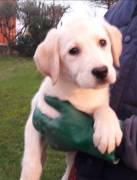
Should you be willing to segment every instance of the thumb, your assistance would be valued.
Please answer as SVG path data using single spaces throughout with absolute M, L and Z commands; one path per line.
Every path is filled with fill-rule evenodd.
M 34 127 L 39 131 L 42 131 L 43 127 L 43 122 L 44 120 L 44 125 L 48 125 L 49 123 L 49 121 L 50 123 L 52 119 L 48 117 L 40 111 L 41 110 L 36 107 L 33 114 L 32 119 Z

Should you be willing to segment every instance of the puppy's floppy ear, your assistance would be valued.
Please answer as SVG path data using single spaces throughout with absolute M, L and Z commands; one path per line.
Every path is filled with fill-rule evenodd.
M 122 50 L 122 35 L 120 31 L 116 27 L 111 25 L 105 21 L 103 22 L 105 23 L 103 23 L 110 39 L 111 43 L 112 52 L 114 63 L 118 68 L 120 66 L 120 62 L 119 61 Z
M 48 33 L 44 41 L 39 45 L 38 46 L 34 55 L 34 59 L 37 67 L 40 72 L 44 75 L 47 75 L 51 77 L 52 79 L 53 84 L 55 84 L 57 80 L 59 75 L 59 71 L 60 65 L 59 59 L 58 44 L 59 33 L 57 29 L 51 29 Z

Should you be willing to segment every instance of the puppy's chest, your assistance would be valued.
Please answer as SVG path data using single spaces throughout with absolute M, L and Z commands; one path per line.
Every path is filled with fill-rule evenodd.
M 86 92 L 86 90 L 79 92 L 75 93 L 75 95 L 70 97 L 68 98 L 70 99 L 68 99 L 73 106 L 79 110 L 87 113 L 92 114 L 94 110 L 101 106 L 103 106 L 109 103 L 109 96 L 108 89 L 100 89 L 98 90 L 87 90 Z
M 90 114 L 92 114 L 95 109 L 101 106 L 103 106 L 109 103 L 109 89 L 108 87 L 97 89 L 86 89 L 74 88 L 66 87 L 66 86 L 63 88 L 55 86 L 53 87 L 51 83 L 47 81 L 46 83 L 43 83 L 43 88 L 41 88 L 41 91 L 43 91 L 42 95 L 43 94 L 51 96 L 56 97 L 63 101 L 68 101 L 77 109 L 83 112 Z

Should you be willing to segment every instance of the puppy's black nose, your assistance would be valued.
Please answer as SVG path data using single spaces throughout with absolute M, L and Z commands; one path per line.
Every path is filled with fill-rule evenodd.
M 102 66 L 100 67 L 94 68 L 91 72 L 96 78 L 102 80 L 106 78 L 107 76 L 108 70 L 107 66 Z

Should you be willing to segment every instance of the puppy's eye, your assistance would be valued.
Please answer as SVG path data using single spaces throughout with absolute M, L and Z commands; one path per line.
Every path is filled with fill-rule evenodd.
M 100 47 L 105 47 L 107 45 L 107 41 L 104 39 L 100 39 L 99 42 Z
M 73 55 L 78 55 L 80 53 L 80 49 L 76 47 L 73 48 L 69 50 L 69 54 L 75 56 Z

